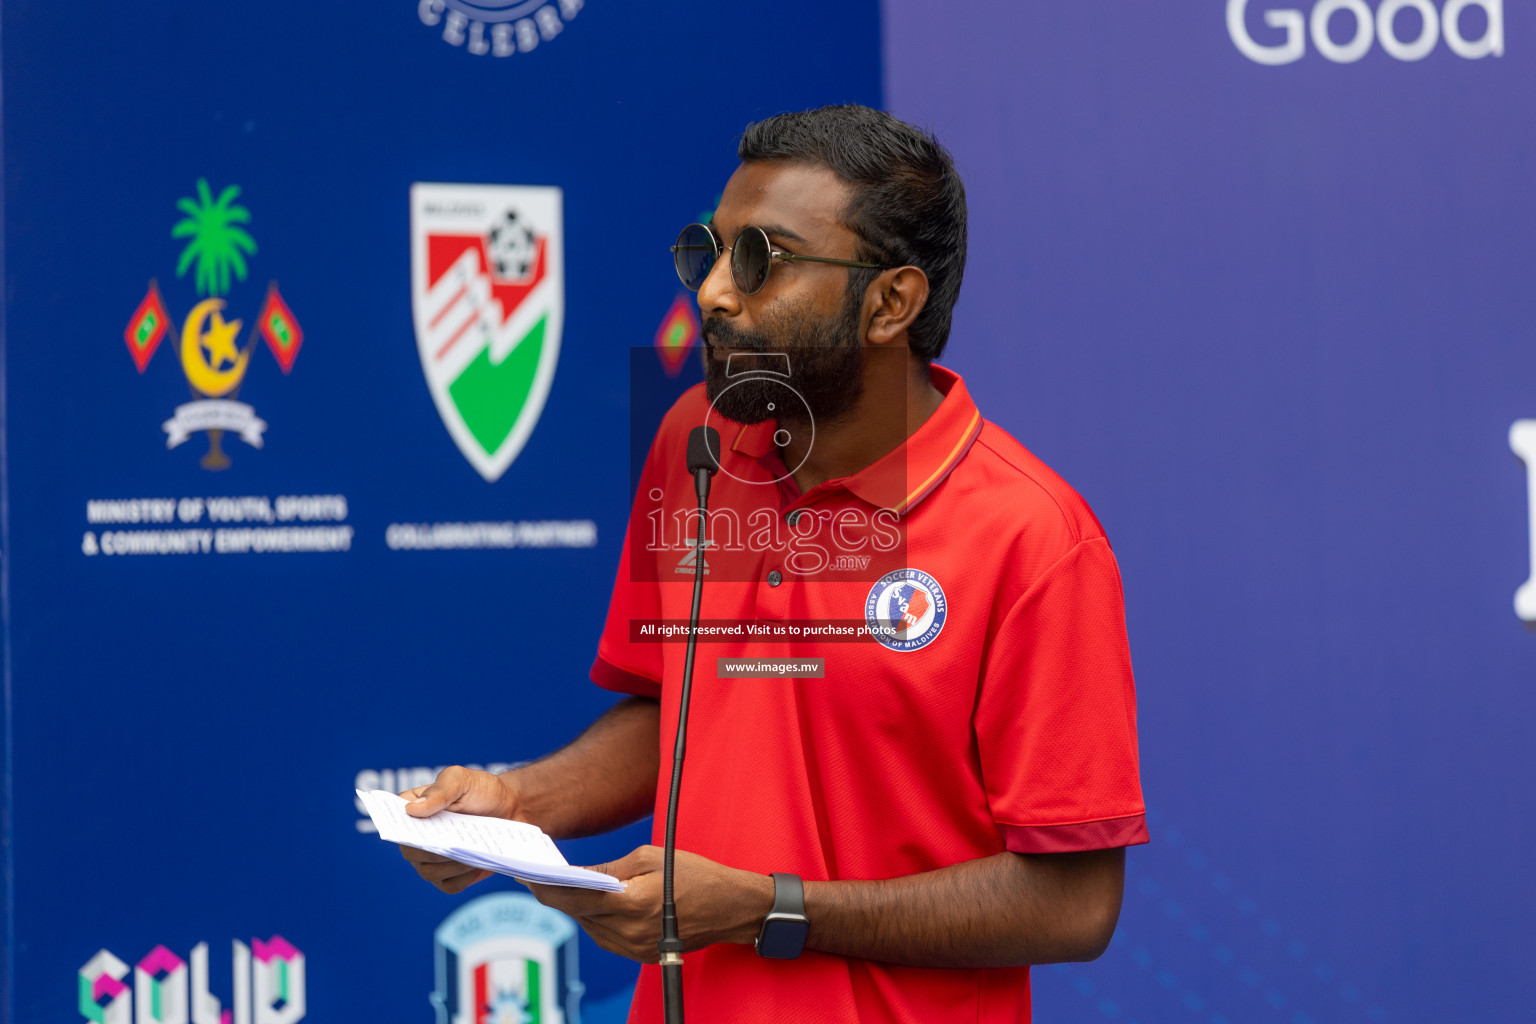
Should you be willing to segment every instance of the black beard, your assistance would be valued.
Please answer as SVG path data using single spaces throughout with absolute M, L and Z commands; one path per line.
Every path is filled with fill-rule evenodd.
M 745 331 L 723 319 L 707 319 L 702 327 L 707 395 L 719 415 L 745 425 L 774 420 L 803 423 L 806 409 L 797 402 L 784 402 L 786 382 L 781 376 L 743 375 L 739 364 L 734 377 L 726 377 L 727 363 L 713 357 L 710 345 L 747 353 L 782 353 L 788 356 L 790 377 L 787 383 L 804 400 L 815 423 L 832 423 L 853 409 L 863 392 L 864 355 L 860 337 L 862 295 L 848 301 L 836 319 L 816 321 L 802 303 L 779 304 L 758 332 Z M 757 359 L 749 356 L 744 361 L 750 370 L 782 369 L 782 360 Z

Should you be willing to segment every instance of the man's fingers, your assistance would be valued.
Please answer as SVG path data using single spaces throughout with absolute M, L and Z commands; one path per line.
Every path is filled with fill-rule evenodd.
M 460 766 L 444 768 L 432 784 L 406 791 L 400 795 L 408 800 L 406 810 L 409 815 L 417 817 L 429 817 L 457 802 L 468 790 L 472 781 L 470 771 Z
M 483 869 L 474 869 L 462 874 L 458 875 L 445 880 L 433 883 L 443 892 L 451 895 L 460 893 L 471 885 L 480 882 L 494 873 Z
M 433 783 L 401 792 L 408 815 L 420 818 L 430 817 L 445 809 L 452 809 L 472 814 L 496 814 L 504 811 L 508 791 L 488 773 L 452 765 L 442 770 Z M 432 853 L 402 846 L 400 851 L 422 877 L 446 893 L 455 894 L 492 875 L 491 871 L 472 867 Z
M 536 898 L 545 905 L 561 911 L 572 917 L 579 918 L 602 915 L 613 912 L 613 898 L 622 894 L 565 886 L 525 883 Z
M 646 845 L 638 848 L 616 861 L 593 866 L 589 869 L 623 880 L 634 878 L 640 875 L 662 870 L 664 852 L 658 847 Z
M 643 963 L 657 963 L 659 959 L 659 950 L 654 942 L 637 944 L 619 932 L 598 921 L 591 919 L 579 919 L 578 922 L 599 947 L 607 951 Z
M 429 817 L 444 809 L 459 798 L 463 794 L 446 789 L 435 782 L 433 785 L 416 789 L 401 795 L 409 801 L 406 805 L 407 814 L 416 817 Z
M 419 875 L 430 882 L 436 883 L 467 874 L 481 872 L 485 869 L 473 868 L 467 865 L 451 861 L 443 861 L 438 863 L 415 865 Z
M 449 859 L 436 854 L 413 847 L 404 845 L 398 845 L 403 857 L 414 864 L 451 863 Z
M 636 924 L 609 899 L 601 898 L 621 895 L 568 887 L 525 883 L 539 901 L 574 918 L 599 946 L 605 950 L 641 963 L 656 963 L 660 958 L 655 944 L 660 931 L 652 939 L 648 934 L 637 941 L 629 932 L 636 932 Z
M 465 875 L 479 874 L 477 881 L 491 873 L 432 853 L 403 845 L 399 847 L 404 858 L 411 863 L 421 877 L 436 884 Z
M 442 770 L 432 784 L 402 793 L 407 800 L 406 811 L 413 817 L 429 817 L 445 809 L 468 814 L 513 818 L 515 810 L 515 801 L 508 786 L 496 777 L 482 770 L 474 770 L 459 766 L 452 766 Z

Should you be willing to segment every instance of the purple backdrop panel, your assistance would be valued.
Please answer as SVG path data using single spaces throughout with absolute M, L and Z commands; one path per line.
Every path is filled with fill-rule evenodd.
M 1040 1019 L 1288 1021 L 1517 1019 L 1536 995 L 1527 963 L 1534 898 L 1522 852 L 1536 837 L 1530 803 L 1516 787 L 1536 766 L 1527 734 L 1536 643 L 1512 603 L 1531 566 L 1527 473 L 1511 448 L 1511 425 L 1536 413 L 1536 201 L 1532 191 L 1536 25 L 1525 8 L 1478 2 L 1011 4 L 996 0 L 954 7 L 886 0 L 886 98 L 894 113 L 933 127 L 956 154 L 969 187 L 973 244 L 948 364 L 966 375 L 982 409 L 1074 482 L 1102 517 L 1122 564 L 1139 690 L 1145 790 L 1154 811 L 1152 846 L 1133 852 L 1121 934 L 1099 964 L 1037 972 Z

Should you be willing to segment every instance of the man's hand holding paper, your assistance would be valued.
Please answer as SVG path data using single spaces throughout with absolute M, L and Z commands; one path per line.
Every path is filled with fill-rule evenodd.
M 621 891 L 624 885 L 609 875 L 569 865 L 552 840 L 537 826 L 504 818 L 441 810 L 427 818 L 408 814 L 408 799 L 381 791 L 357 791 L 375 824 L 381 838 L 484 872 L 498 872 L 530 883 Z M 463 881 L 465 887 L 478 878 Z
M 427 818 L 442 810 L 519 820 L 514 777 L 453 766 L 443 770 L 433 784 L 408 790 L 400 795 L 407 800 L 406 813 L 413 817 Z M 443 856 L 401 844 L 401 853 L 423 878 L 445 893 L 456 894 L 489 876 L 494 872 L 469 866 Z

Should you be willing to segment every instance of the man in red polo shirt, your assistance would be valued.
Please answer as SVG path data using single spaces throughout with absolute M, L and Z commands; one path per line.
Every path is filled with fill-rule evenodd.
M 642 475 L 592 679 L 627 696 L 565 750 L 499 777 L 455 767 L 409 797 L 418 817 L 446 808 L 531 821 L 558 838 L 602 832 L 655 812 L 658 842 L 668 797 L 660 754 L 674 743 L 684 646 L 659 640 L 689 615 L 693 577 L 676 566 L 694 555 L 708 565 L 690 719 L 688 759 L 677 828 L 677 895 L 688 1009 L 704 1021 L 1029 1021 L 1029 964 L 1096 958 L 1112 936 L 1123 892 L 1123 847 L 1147 841 L 1138 771 L 1134 695 L 1118 569 L 1101 527 L 1083 500 L 1044 464 L 978 412 L 959 376 L 932 363 L 946 345 L 965 260 L 965 193 L 948 155 L 931 137 L 868 107 L 836 107 L 772 118 L 749 127 L 712 224 L 689 226 L 674 249 L 680 275 L 700 295 L 708 381 L 684 396 L 663 420 Z M 660 850 L 647 846 L 602 869 L 628 882 L 625 893 L 532 886 L 540 900 L 572 915 L 603 948 L 654 965 L 660 933 Z M 704 548 L 690 547 L 693 482 L 684 462 L 688 432 L 707 422 L 723 437 Z M 406 848 L 419 873 L 455 893 L 486 873 Z M 644 967 L 630 1020 L 660 1020 L 659 975 Z

